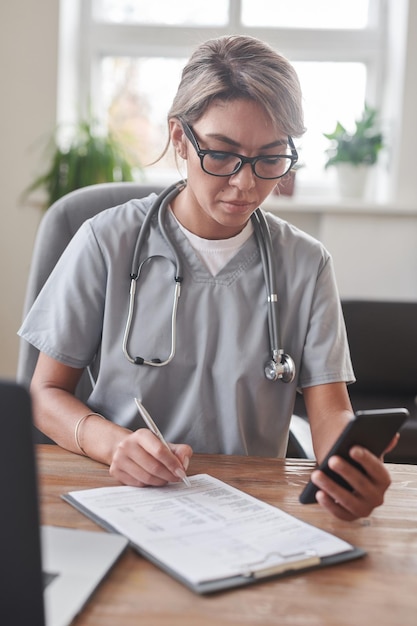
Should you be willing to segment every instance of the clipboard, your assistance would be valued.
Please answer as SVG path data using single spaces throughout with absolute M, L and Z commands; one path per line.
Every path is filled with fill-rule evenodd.
M 198 594 L 207 594 L 248 585 L 269 579 L 299 574 L 312 570 L 345 562 L 365 556 L 366 552 L 324 531 L 304 522 L 229 485 L 206 474 L 190 477 L 191 489 L 181 483 L 174 483 L 164 487 L 142 489 L 122 486 L 75 491 L 62 495 L 63 499 L 106 530 L 124 535 L 139 554 Z
M 288 563 L 285 567 L 279 566 L 240 574 L 226 578 L 214 580 L 201 581 L 197 583 L 192 583 L 187 579 L 178 574 L 175 570 L 169 568 L 162 562 L 146 552 L 138 546 L 131 544 L 131 547 L 136 550 L 139 554 L 196 593 L 200 595 L 207 595 L 255 584 L 263 581 L 303 574 L 313 570 L 345 563 L 366 556 L 366 551 L 357 547 L 352 547 L 352 549 L 346 552 L 322 558 L 316 557 L 308 557 L 295 563 Z

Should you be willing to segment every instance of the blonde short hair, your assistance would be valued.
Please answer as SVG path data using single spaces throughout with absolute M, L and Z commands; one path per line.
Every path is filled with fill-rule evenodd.
M 195 123 L 204 113 L 213 101 L 218 100 L 227 101 L 239 99 L 249 99 L 261 105 L 277 127 L 286 134 L 296 137 L 301 136 L 305 130 L 304 126 L 301 89 L 297 74 L 288 60 L 274 50 L 267 44 L 253 37 L 234 35 L 209 40 L 199 46 L 192 55 L 183 70 L 179 86 L 167 119 L 180 118 L 191 124 Z

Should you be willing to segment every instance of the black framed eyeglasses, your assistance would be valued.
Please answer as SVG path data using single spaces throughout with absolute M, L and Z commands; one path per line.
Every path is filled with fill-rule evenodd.
M 286 175 L 298 160 L 298 154 L 294 145 L 292 138 L 288 135 L 288 143 L 284 148 L 288 153 L 252 157 L 248 157 L 232 152 L 213 150 L 202 150 L 199 145 L 193 130 L 185 121 L 180 120 L 182 126 L 185 134 L 195 149 L 200 161 L 203 171 L 211 175 L 221 177 L 225 177 L 233 175 L 240 171 L 246 163 L 250 164 L 253 172 L 259 179 L 278 179 Z

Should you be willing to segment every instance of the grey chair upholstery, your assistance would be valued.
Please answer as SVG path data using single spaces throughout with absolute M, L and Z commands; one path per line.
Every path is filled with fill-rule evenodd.
M 36 238 L 34 247 L 24 303 L 23 316 L 26 315 L 67 245 L 84 221 L 92 217 L 105 209 L 122 204 L 130 199 L 144 197 L 153 192 L 159 193 L 163 188 L 158 186 L 127 182 L 118 183 L 103 183 L 82 188 L 68 194 L 57 201 L 47 210 L 41 221 Z M 38 350 L 25 341 L 20 340 L 17 374 L 17 381 L 29 388 L 38 357 Z M 77 388 L 77 396 L 84 400 L 88 395 L 91 387 L 89 376 L 85 372 Z M 35 429 L 35 440 L 40 443 L 50 443 L 49 439 Z
M 35 242 L 25 298 L 23 315 L 26 315 L 64 250 L 83 222 L 106 209 L 123 203 L 133 198 L 144 197 L 152 192 L 158 193 L 163 189 L 159 187 L 127 182 L 119 183 L 106 183 L 89 186 L 72 192 L 55 202 L 47 211 L 41 221 Z M 25 341 L 21 341 L 18 361 L 17 378 L 20 383 L 29 387 L 38 357 L 38 351 Z
M 389 462 L 417 464 L 417 302 L 404 302 L 352 300 L 342 300 L 342 307 L 345 319 L 354 370 L 357 382 L 349 386 L 349 393 L 354 410 L 405 407 L 410 411 L 410 420 L 403 426 L 399 443 L 395 449 L 384 458 Z M 302 397 L 296 400 L 295 414 L 305 417 L 306 413 Z

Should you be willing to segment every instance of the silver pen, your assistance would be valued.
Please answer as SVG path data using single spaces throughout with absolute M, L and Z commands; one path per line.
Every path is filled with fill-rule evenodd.
M 149 429 L 165 446 L 172 454 L 174 454 L 157 426 L 153 420 L 149 413 L 140 401 L 135 396 L 135 402 L 140 415 Z M 186 486 L 191 487 L 191 483 L 184 471 L 180 477 Z

